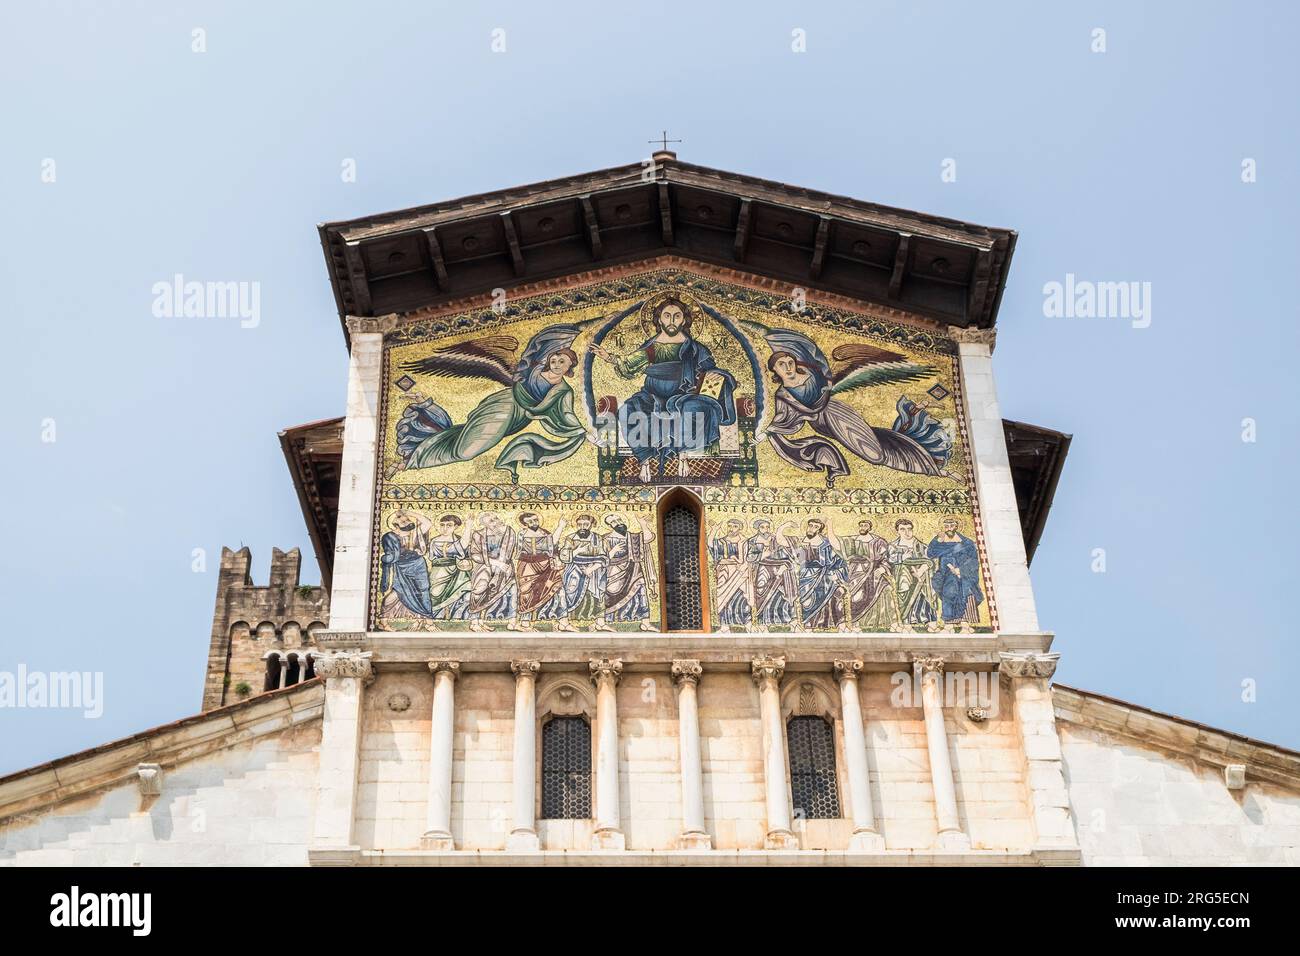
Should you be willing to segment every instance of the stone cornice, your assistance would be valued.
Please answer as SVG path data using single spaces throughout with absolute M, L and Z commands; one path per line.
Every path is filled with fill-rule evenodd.
M 1265 781 L 1300 793 L 1300 752 L 1148 709 L 1116 699 L 1058 684 L 1052 684 L 1052 699 L 1058 726 L 1062 723 L 1130 739 L 1148 747 L 1181 755 L 1217 768 L 1246 765 L 1246 783 Z
M 245 743 L 250 739 L 277 733 L 308 720 L 319 719 L 323 712 L 324 681 L 314 679 L 302 684 L 250 697 L 249 699 L 155 728 L 0 778 L 0 822 L 41 811 L 69 799 L 140 780 L 140 764 L 154 764 L 162 771 L 214 752 Z

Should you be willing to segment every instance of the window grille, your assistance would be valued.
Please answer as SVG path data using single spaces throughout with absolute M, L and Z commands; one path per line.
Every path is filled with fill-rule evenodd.
M 788 721 L 787 730 L 792 796 L 795 815 L 805 819 L 839 818 L 841 814 L 839 801 L 835 762 L 833 729 L 831 723 L 819 716 L 795 716 Z
M 664 516 L 663 525 L 665 565 L 663 574 L 665 599 L 666 631 L 701 630 L 703 625 L 702 579 L 700 561 L 700 522 L 697 512 L 683 503 L 671 507 Z
M 591 733 L 589 724 L 583 717 L 555 717 L 544 724 L 542 731 L 542 818 L 559 819 L 583 819 L 592 817 L 591 780 Z

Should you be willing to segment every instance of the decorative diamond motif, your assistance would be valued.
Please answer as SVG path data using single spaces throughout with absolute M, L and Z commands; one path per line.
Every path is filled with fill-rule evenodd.
M 941 385 L 937 383 L 926 392 L 937 401 L 942 401 L 948 397 L 951 393 Z
M 404 375 L 394 383 L 403 391 L 408 391 L 416 385 L 415 380 L 408 375 Z

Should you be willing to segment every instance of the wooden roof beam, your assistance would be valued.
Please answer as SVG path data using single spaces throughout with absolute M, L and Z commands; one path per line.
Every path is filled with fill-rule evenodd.
M 674 246 L 674 234 L 669 187 L 666 182 L 659 182 L 658 191 L 662 238 L 665 245 Z
M 896 252 L 888 289 L 888 295 L 890 299 L 897 299 L 901 292 L 901 287 L 906 266 L 911 236 L 903 232 L 900 237 Z
M 831 220 L 829 216 L 821 215 L 815 239 L 814 249 L 810 267 L 810 277 L 816 279 L 820 277 L 824 264 L 829 235 Z
M 590 194 L 585 194 L 579 197 L 581 208 L 587 231 L 588 245 L 593 259 L 601 259 L 603 254 L 602 241 L 598 222 L 591 199 Z
M 513 220 L 513 213 L 508 211 L 499 214 L 503 226 L 507 245 L 509 250 L 512 266 L 517 277 L 525 274 L 525 264 L 516 229 Z
M 347 266 L 349 284 L 354 296 L 354 314 L 363 315 L 370 315 L 372 311 L 372 303 L 364 261 L 361 255 L 359 242 L 345 242 L 343 249 L 345 262 Z
M 436 227 L 431 226 L 423 230 L 436 282 L 440 290 L 448 291 L 450 287 L 447 270 L 440 243 L 436 233 Z
M 752 201 L 746 197 L 740 204 L 737 221 L 733 249 L 736 260 L 740 262 L 744 261 L 751 231 L 752 213 Z

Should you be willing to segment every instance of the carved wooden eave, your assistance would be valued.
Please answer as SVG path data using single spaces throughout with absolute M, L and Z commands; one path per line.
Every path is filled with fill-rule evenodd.
M 1071 435 L 1034 425 L 1004 420 L 1004 432 L 1027 557 L 1030 562 L 1041 539 L 1072 439 Z
M 340 417 L 288 428 L 279 433 L 280 443 L 290 471 L 320 570 L 322 586 L 328 590 L 331 584 L 338 508 L 343 445 L 344 418 Z
M 995 322 L 1017 233 L 885 206 L 681 162 L 670 152 L 659 152 L 652 167 L 634 164 L 359 219 L 321 224 L 319 232 L 340 318 L 405 313 L 459 299 L 593 268 L 637 261 L 666 253 L 750 272 L 779 282 L 912 312 L 949 326 L 991 328 Z

